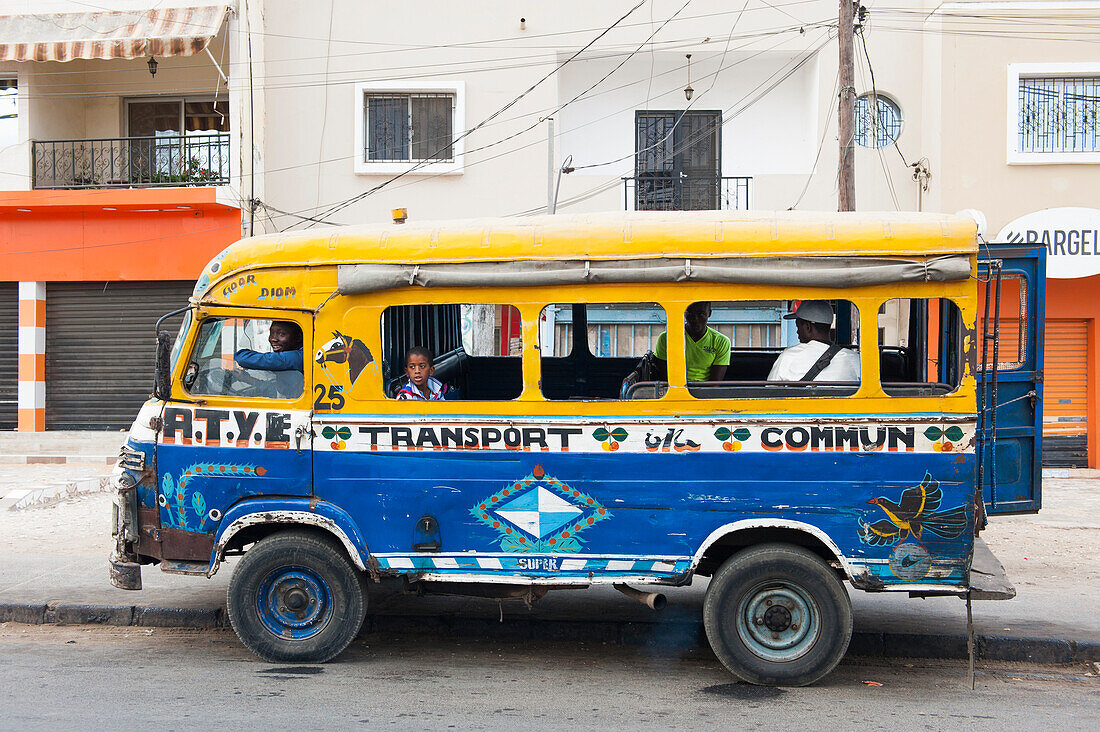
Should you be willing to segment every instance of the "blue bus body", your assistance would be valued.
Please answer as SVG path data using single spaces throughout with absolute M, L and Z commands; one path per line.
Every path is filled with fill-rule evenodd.
M 815 556 L 862 590 L 964 595 L 970 589 L 975 537 L 985 514 L 1034 511 L 1040 507 L 1042 330 L 1027 330 L 1021 364 L 998 372 L 994 391 L 989 370 L 980 373 L 977 413 L 843 414 L 825 399 L 820 412 L 806 415 L 741 412 L 734 414 L 600 417 L 533 414 L 519 416 L 356 414 L 272 408 L 221 409 L 188 400 L 150 400 L 137 417 L 117 472 L 115 584 L 132 589 L 140 588 L 140 564 L 157 562 L 166 571 L 210 576 L 227 554 L 268 538 L 279 526 L 317 529 L 343 549 L 354 568 L 374 578 L 403 575 L 411 581 L 559 587 L 628 583 L 685 585 L 697 574 L 714 575 L 741 550 L 760 542 L 790 544 Z M 1044 289 L 1043 250 L 993 246 L 987 255 L 1026 283 L 1026 321 L 1041 324 Z M 288 573 L 271 580 L 274 593 L 285 583 L 320 583 Z M 285 609 L 266 608 L 289 638 Z M 996 414 L 982 402 L 995 397 Z

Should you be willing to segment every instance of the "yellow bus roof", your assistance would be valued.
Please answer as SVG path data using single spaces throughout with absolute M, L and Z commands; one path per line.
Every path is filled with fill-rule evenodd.
M 235 242 L 208 264 L 195 291 L 198 297 L 210 284 L 251 269 L 296 266 L 328 266 L 344 264 L 430 264 L 479 262 L 648 259 L 674 257 L 699 259 L 741 257 L 870 257 L 899 256 L 921 258 L 975 253 L 978 247 L 975 221 L 959 216 L 924 213 L 708 211 L 679 211 L 671 212 L 624 212 L 520 218 L 494 218 L 321 228 L 254 237 Z

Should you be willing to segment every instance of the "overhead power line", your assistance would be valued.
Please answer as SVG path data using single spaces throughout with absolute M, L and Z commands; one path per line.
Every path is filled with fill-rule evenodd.
M 603 27 L 573 28 L 543 33 L 527 33 L 452 43 L 427 44 L 421 43 L 398 43 L 391 41 L 377 41 L 354 38 L 334 38 L 284 33 L 252 29 L 252 36 L 259 38 L 275 38 L 285 40 L 354 46 L 362 46 L 376 49 L 348 54 L 334 54 L 334 58 L 343 56 L 406 53 L 416 53 L 428 50 L 471 50 L 488 49 L 537 48 L 558 51 L 569 46 L 566 40 L 542 46 L 531 44 L 532 40 L 585 36 L 590 33 L 601 31 Z M 772 3 L 766 7 L 750 8 L 747 12 L 765 12 L 804 5 L 815 4 L 820 0 L 793 0 L 786 3 Z M 684 23 L 742 13 L 737 10 L 723 10 L 714 12 L 683 16 L 678 20 Z M 277 63 L 299 63 L 306 60 L 323 60 L 325 55 L 311 56 L 295 56 L 266 60 L 264 64 Z M 648 25 L 648 21 L 632 23 L 626 22 L 620 24 L 618 28 L 627 29 Z M 248 31 L 234 29 L 226 23 L 218 32 L 243 34 Z M 90 69 L 81 74 L 114 73 L 116 70 Z M 199 63 L 179 66 L 175 68 L 206 68 L 208 64 Z M 44 75 L 69 75 L 69 71 L 39 72 Z M 247 65 L 247 61 L 228 61 L 228 66 Z M 204 32 L 208 26 L 201 24 L 190 24 Z M 103 10 L 111 9 L 87 4 L 92 8 Z M 628 47 L 634 44 L 621 44 Z
M 421 64 L 331 70 L 328 76 L 337 77 L 327 81 L 324 69 L 290 74 L 267 74 L 256 84 L 256 89 L 266 91 L 301 90 L 331 86 L 342 86 L 379 81 L 411 81 L 424 78 L 438 78 L 441 73 L 453 76 L 457 70 L 464 75 L 488 72 L 543 67 L 556 62 L 557 53 L 534 54 L 460 61 L 452 60 Z M 137 79 L 133 81 L 115 81 L 91 91 L 84 89 L 73 90 L 73 82 L 40 83 L 36 80 L 41 74 L 36 73 L 33 85 L 25 96 L 29 99 L 63 99 L 110 98 L 122 93 L 148 93 L 150 82 L 144 78 L 145 69 L 129 69 Z M 781 26 L 756 30 L 733 36 L 737 40 L 765 39 L 803 28 L 808 29 L 830 22 L 822 20 L 797 26 Z M 649 43 L 665 53 L 698 48 L 700 41 L 694 37 Z M 635 43 L 622 50 L 602 50 L 584 55 L 584 60 L 616 59 L 636 55 L 639 45 Z M 207 82 L 203 79 L 186 82 L 192 86 L 178 85 L 173 91 L 182 94 L 205 91 Z M 112 73 L 121 73 L 117 68 Z
M 540 138 L 520 145 L 516 147 L 466 163 L 465 168 L 469 169 L 478 165 L 487 164 L 497 159 L 534 146 L 546 144 L 544 140 Z M 622 113 L 636 108 L 637 104 L 633 102 L 623 107 L 615 109 L 600 117 L 588 120 L 572 128 L 573 132 L 598 123 Z M 393 186 L 392 190 L 397 190 L 441 177 L 447 173 L 437 173 L 399 183 Z M 734 61 L 724 66 L 721 70 L 729 69 L 751 60 L 767 50 Z M 495 141 L 467 151 L 467 155 L 495 146 L 500 141 Z M 680 91 L 680 86 L 676 84 L 660 92 L 659 96 Z M 297 214 L 314 212 L 319 209 L 298 209 Z M 681 67 L 658 76 L 663 76 L 682 70 Z M 533 214 L 545 209 L 545 205 L 532 211 Z M 640 82 L 635 80 L 624 86 Z M 562 202 L 567 205 L 569 198 Z M 633 157 L 633 152 L 625 157 Z M 617 185 L 619 181 L 615 181 L 612 185 Z M 689 138 L 688 143 L 694 138 Z M 700 80 L 708 78 L 704 76 Z
M 609 33 L 644 4 L 646 0 L 640 0 L 612 24 L 603 30 L 583 47 L 563 61 L 551 71 L 543 76 L 512 100 L 477 124 L 465 131 L 444 147 L 448 147 L 468 136 L 501 115 L 575 59 Z M 413 166 L 407 170 L 373 187 L 369 190 L 340 203 L 318 216 L 321 220 L 366 197 L 427 164 L 425 161 Z M 309 227 L 315 225 L 310 222 Z
M 808 49 L 799 57 L 792 59 L 793 66 L 789 63 L 775 72 L 731 105 L 722 111 L 721 125 L 725 125 L 745 112 L 796 73 L 829 43 L 827 38 L 814 48 Z M 559 208 L 581 201 L 603 192 L 620 184 L 621 173 L 614 180 L 599 184 L 590 190 L 559 202 Z M 682 140 L 680 144 L 669 150 L 666 157 L 677 154 L 687 149 L 704 136 L 712 133 L 705 129 Z M 598 167 L 635 158 L 637 151 L 611 160 L 592 164 L 584 167 Z M 520 216 L 533 215 L 545 210 L 544 205 L 515 214 Z

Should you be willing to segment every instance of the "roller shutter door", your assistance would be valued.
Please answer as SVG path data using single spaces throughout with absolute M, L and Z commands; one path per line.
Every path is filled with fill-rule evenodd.
M 148 397 L 152 389 L 155 346 L 154 327 L 157 319 L 165 313 L 186 305 L 193 288 L 193 282 L 111 282 L 101 283 L 47 283 L 46 294 L 46 423 L 48 429 L 121 429 L 129 427 L 139 407 Z M 177 316 L 166 327 L 174 333 L 178 329 L 180 320 Z
M 14 429 L 17 423 L 18 345 L 18 283 L 0 283 L 0 429 Z
M 1043 451 L 1044 465 L 1052 467 L 1087 467 L 1087 423 L 1089 411 L 1087 381 L 1087 321 L 1074 319 L 1046 319 L 1044 358 Z

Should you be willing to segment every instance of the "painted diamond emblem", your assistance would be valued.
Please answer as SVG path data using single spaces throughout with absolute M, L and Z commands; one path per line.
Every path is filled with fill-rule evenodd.
M 470 513 L 481 523 L 497 531 L 501 549 L 508 552 L 580 552 L 584 541 L 579 535 L 601 521 L 611 518 L 611 512 L 592 496 L 545 473 L 540 465 L 536 465 L 529 475 L 505 486 L 470 509 Z
M 575 519 L 582 513 L 581 509 L 549 491 L 545 487 L 539 486 L 502 506 L 494 512 L 535 538 L 542 538 Z

